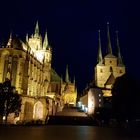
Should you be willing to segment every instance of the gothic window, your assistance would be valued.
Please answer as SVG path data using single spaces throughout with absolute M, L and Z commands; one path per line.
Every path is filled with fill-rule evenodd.
M 111 59 L 110 61 L 110 65 L 112 63 Z
M 15 85 L 17 72 L 17 67 L 18 61 L 17 63 L 18 57 L 16 56 L 14 56 L 12 60 L 12 84 Z
M 8 69 L 9 57 L 10 56 L 6 55 L 4 61 L 4 65 L 3 70 L 4 68 L 3 75 L 3 80 L 4 82 L 7 74 Z

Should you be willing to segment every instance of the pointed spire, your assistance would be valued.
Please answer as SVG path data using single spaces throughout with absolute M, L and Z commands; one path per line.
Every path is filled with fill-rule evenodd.
M 70 82 L 69 78 L 68 65 L 66 67 L 66 73 L 65 78 L 65 82 L 68 83 Z
M 63 82 L 63 76 L 61 74 L 60 81 L 62 85 Z
M 26 42 L 28 42 L 28 32 L 26 35 Z
M 76 93 L 77 90 L 75 77 L 74 75 L 73 85 L 74 83 L 74 90 Z
M 121 55 L 120 48 L 118 35 L 118 31 L 116 31 L 116 37 L 117 43 L 118 55 L 118 65 L 123 65 L 122 56 Z
M 46 31 L 43 44 L 43 48 L 45 51 L 48 45 L 48 42 L 47 31 Z
M 12 46 L 12 33 L 10 33 L 10 36 L 7 44 L 7 48 L 11 48 Z
M 38 20 L 36 23 L 35 32 L 34 36 L 37 37 L 39 37 L 39 29 Z
M 75 77 L 74 75 L 73 83 L 75 86 L 76 82 Z
M 98 38 L 99 36 L 98 41 L 98 53 L 97 62 L 102 64 L 103 60 L 102 55 L 101 44 L 100 31 L 99 29 L 98 34 Z
M 112 50 L 110 37 L 109 24 L 109 22 L 107 22 L 107 37 L 108 41 L 107 48 L 107 52 L 108 54 L 112 54 Z

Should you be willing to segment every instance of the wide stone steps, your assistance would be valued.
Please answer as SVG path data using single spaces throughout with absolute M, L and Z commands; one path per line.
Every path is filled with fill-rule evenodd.
M 64 107 L 64 108 L 61 112 L 57 112 L 55 116 L 49 116 L 49 119 L 47 124 L 50 125 L 94 125 L 93 119 L 89 117 L 83 112 L 79 112 L 76 108 L 72 107 Z

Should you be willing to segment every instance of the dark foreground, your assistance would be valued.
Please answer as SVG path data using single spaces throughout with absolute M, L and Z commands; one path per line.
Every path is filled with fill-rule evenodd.
M 134 129 L 126 128 L 128 129 L 118 128 L 110 128 L 104 127 L 86 126 L 74 126 L 66 125 L 68 126 L 60 125 L 49 125 L 47 126 L 0 126 L 0 140 L 140 140 L 140 129 L 136 128 Z

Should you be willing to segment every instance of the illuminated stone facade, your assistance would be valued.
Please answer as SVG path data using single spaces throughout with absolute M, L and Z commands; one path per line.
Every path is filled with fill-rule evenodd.
M 84 111 L 89 114 L 89 115 L 94 113 L 95 108 L 102 107 L 103 105 L 103 94 L 101 89 L 97 88 L 90 88 L 85 92 L 87 93 L 80 98 L 80 102 L 82 103 L 81 106 L 82 111 Z M 87 107 L 87 111 L 86 109 Z
M 108 44 L 107 48 L 108 50 L 107 55 L 104 56 L 106 57 L 102 57 L 101 44 L 100 35 L 100 31 L 99 34 L 99 43 L 98 58 L 98 62 L 96 66 L 95 67 L 95 85 L 100 88 L 101 87 L 105 97 L 107 97 L 112 96 L 111 91 L 113 84 L 114 83 L 116 78 L 125 74 L 125 65 L 123 63 L 120 51 L 118 36 L 118 33 L 117 36 L 117 44 L 118 52 L 118 56 L 113 55 L 112 50 L 110 38 L 109 27 L 108 28 L 108 33 L 107 31 L 108 40 Z
M 107 48 L 107 53 L 103 58 L 102 53 L 101 47 L 100 30 L 99 33 L 99 42 L 98 53 L 97 64 L 95 67 L 95 71 L 94 76 L 93 83 L 86 88 L 84 92 L 84 95 L 80 97 L 81 108 L 84 108 L 81 110 L 83 110 L 87 108 L 87 112 L 88 114 L 92 114 L 94 113 L 94 109 L 100 107 L 104 106 L 104 104 L 107 100 L 110 101 L 110 97 L 112 96 L 111 90 L 115 81 L 116 78 L 125 74 L 125 66 L 123 63 L 120 51 L 120 49 L 118 37 L 118 32 L 117 35 L 117 41 L 116 39 L 117 44 L 118 54 L 117 56 L 113 55 L 112 50 L 110 37 L 109 26 L 106 28 L 108 29 L 107 32 L 108 43 Z
M 62 98 L 64 102 L 65 105 L 72 106 L 76 106 L 77 96 L 77 91 L 75 83 L 75 78 L 73 82 L 70 81 L 68 70 L 68 66 L 66 69 L 66 73 L 65 82 L 62 82 L 61 88 Z
M 36 120 L 38 119 L 45 120 L 48 113 L 49 111 L 50 113 L 51 114 L 55 114 L 56 109 L 55 105 L 58 105 L 60 101 L 56 99 L 57 94 L 58 96 L 60 90 L 54 87 L 56 86 L 60 86 L 60 82 L 58 81 L 52 81 L 53 77 L 54 77 L 54 73 L 52 73 L 53 69 L 51 68 L 52 56 L 52 52 L 51 48 L 48 43 L 47 33 L 47 31 L 43 40 L 42 37 L 39 33 L 39 30 L 38 21 L 36 24 L 34 35 L 33 33 L 29 38 L 27 34 L 25 39 L 27 40 L 23 41 L 16 37 L 14 39 L 11 34 L 7 44 L 0 47 L 0 83 L 2 83 L 7 79 L 9 79 L 14 87 L 16 88 L 17 92 L 21 95 L 22 99 L 22 103 L 20 117 L 19 115 L 18 120 L 28 120 L 28 121 L 33 119 Z M 53 90 L 49 91 L 49 87 L 52 87 Z M 53 95 L 53 97 L 49 97 L 49 94 Z
M 47 94 L 47 90 L 50 80 L 51 63 L 52 55 L 51 49 L 48 43 L 47 37 L 47 33 L 46 33 L 43 44 L 42 43 L 42 38 L 40 34 L 39 36 L 39 33 L 38 22 L 35 29 L 35 34 L 31 36 L 31 38 L 26 37 L 26 41 L 25 43 L 19 39 L 17 38 L 12 38 L 12 36 L 10 36 L 10 38 L 6 46 L 2 46 L 2 48 L 0 48 L 0 82 L 3 83 L 7 77 L 12 82 L 12 86 L 15 86 L 19 94 L 27 95 L 32 96 L 46 96 Z

